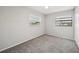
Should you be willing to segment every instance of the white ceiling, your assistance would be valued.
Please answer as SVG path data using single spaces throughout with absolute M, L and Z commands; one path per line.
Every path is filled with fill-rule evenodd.
M 71 6 L 48 6 L 48 9 L 45 9 L 45 6 L 29 6 L 29 8 L 36 10 L 44 14 L 49 14 L 50 13 L 62 11 L 67 10 L 73 9 L 75 7 Z

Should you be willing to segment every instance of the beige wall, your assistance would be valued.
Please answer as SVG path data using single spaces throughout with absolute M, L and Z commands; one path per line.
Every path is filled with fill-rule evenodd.
M 14 46 L 18 44 L 22 43 L 29 40 L 39 36 L 43 34 L 44 34 L 44 18 L 43 14 L 40 13 L 36 11 L 30 9 L 26 7 L 0 7 L 0 51 Z M 32 15 L 40 16 L 42 20 L 40 25 L 36 25 L 34 26 L 29 24 L 30 20 L 29 22 L 29 17 L 32 13 Z

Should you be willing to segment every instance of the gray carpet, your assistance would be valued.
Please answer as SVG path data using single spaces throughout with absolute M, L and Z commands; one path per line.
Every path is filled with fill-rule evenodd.
M 1 53 L 78 53 L 79 51 L 79 50 L 75 42 L 75 41 L 61 38 L 56 37 L 54 36 L 45 35 L 41 36 L 37 38 L 31 40 L 22 44 L 16 46 L 12 48 L 6 50 Z

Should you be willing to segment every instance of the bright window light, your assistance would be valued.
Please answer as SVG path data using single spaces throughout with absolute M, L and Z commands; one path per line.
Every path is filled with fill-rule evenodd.
M 48 6 L 45 6 L 45 9 L 48 9 Z

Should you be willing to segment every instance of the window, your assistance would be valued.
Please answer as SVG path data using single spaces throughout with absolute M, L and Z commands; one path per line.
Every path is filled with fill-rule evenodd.
M 72 26 L 72 17 L 57 17 L 56 20 L 56 26 Z

